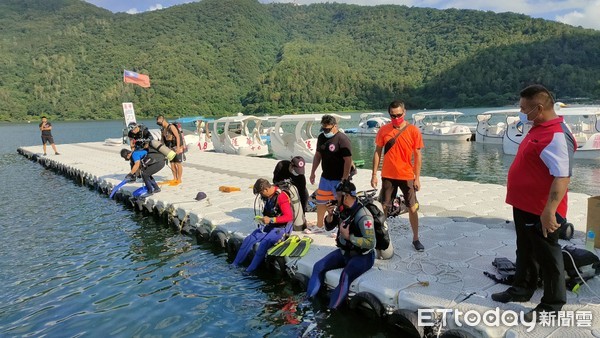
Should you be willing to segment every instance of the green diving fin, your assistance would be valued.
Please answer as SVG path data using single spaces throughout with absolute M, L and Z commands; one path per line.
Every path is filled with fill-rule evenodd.
M 287 255 L 290 257 L 302 257 L 309 251 L 311 243 L 312 243 L 313 239 L 309 237 L 303 237 L 297 245 L 294 250 L 293 250 Z
M 267 253 L 270 256 L 284 256 L 284 252 L 289 251 L 291 252 L 296 246 L 300 239 L 297 235 L 292 235 L 284 241 L 281 241 L 268 250 Z

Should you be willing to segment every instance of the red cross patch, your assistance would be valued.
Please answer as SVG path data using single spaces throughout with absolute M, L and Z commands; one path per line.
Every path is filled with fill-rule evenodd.
M 372 222 L 369 220 L 368 220 L 364 222 L 364 227 L 370 229 L 372 225 Z

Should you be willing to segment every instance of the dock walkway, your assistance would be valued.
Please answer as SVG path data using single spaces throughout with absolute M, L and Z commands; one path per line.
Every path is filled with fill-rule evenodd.
M 412 236 L 406 215 L 387 220 L 395 253 L 390 260 L 377 260 L 373 268 L 352 283 L 351 296 L 373 294 L 380 304 L 370 304 L 375 312 L 381 311 L 392 324 L 410 329 L 412 324 L 415 333 L 422 335 L 427 328 L 416 326 L 417 310 L 422 309 L 456 309 L 463 312 L 476 311 L 480 314 L 498 308 L 500 312 L 513 311 L 528 311 L 538 304 L 543 290 L 538 290 L 530 302 L 504 304 L 491 301 L 490 294 L 504 290 L 507 286 L 496 283 L 484 275 L 484 271 L 495 272 L 492 262 L 495 257 L 506 257 L 515 261 L 515 235 L 511 208 L 504 203 L 505 186 L 423 177 L 421 190 L 418 195 L 420 206 L 420 238 L 426 249 L 423 253 L 414 252 L 411 243 Z M 206 239 L 219 240 L 225 248 L 229 238 L 243 238 L 253 230 L 253 205 L 256 197 L 252 194 L 252 185 L 259 176 L 271 180 L 276 160 L 246 157 L 209 152 L 204 153 L 192 148 L 186 155 L 182 184 L 174 187 L 164 186 L 161 192 L 142 200 L 130 199 L 131 193 L 143 183 L 128 183 L 119 194 L 119 200 L 133 204 L 136 208 L 162 216 L 179 230 Z M 61 155 L 41 156 L 41 146 L 19 147 L 19 153 L 104 194 L 108 194 L 124 177 L 129 169 L 129 163 L 120 159 L 120 146 L 107 146 L 100 142 L 61 145 Z M 469 327 L 463 316 L 457 323 L 450 314 L 444 329 L 447 333 L 458 332 L 468 337 L 600 337 L 600 300 L 583 285 L 577 293 L 568 292 L 568 304 L 564 307 L 564 311 L 573 311 L 577 317 L 558 319 L 553 326 L 538 324 L 530 333 L 525 325 L 486 325 L 482 322 Z M 309 235 L 314 241 L 308 254 L 300 259 L 287 261 L 297 273 L 309 278 L 314 263 L 335 248 L 334 239 L 326 233 Z M 568 221 L 574 224 L 576 231 L 573 240 L 560 243 L 583 247 L 588 195 L 570 192 Z M 370 170 L 359 170 L 353 181 L 359 190 L 370 189 Z M 326 282 L 330 288 L 336 286 L 341 270 L 327 272 Z M 172 179 L 171 171 L 166 167 L 154 177 L 159 181 Z M 587 281 L 596 293 L 600 293 L 600 277 Z M 219 186 L 236 186 L 242 191 L 227 193 L 219 191 Z M 208 197 L 200 201 L 195 199 L 198 192 L 204 192 Z M 309 213 L 308 218 L 316 219 L 315 213 Z M 318 187 L 309 185 L 309 190 L 313 191 Z

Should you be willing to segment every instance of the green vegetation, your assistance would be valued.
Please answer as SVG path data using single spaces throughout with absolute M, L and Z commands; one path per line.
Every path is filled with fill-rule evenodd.
M 545 84 L 561 99 L 577 98 L 600 99 L 600 32 L 510 13 L 503 14 L 466 10 L 438 10 L 386 5 L 371 7 L 327 3 L 304 6 L 288 4 L 261 4 L 254 0 L 207 0 L 136 15 L 114 14 L 79 0 L 0 0 L 0 121 L 35 120 L 41 113 L 56 119 L 106 119 L 122 117 L 121 102 L 133 101 L 139 117 L 152 117 L 161 112 L 169 116 L 204 115 L 224 115 L 239 112 L 261 114 L 326 111 L 384 109 L 392 98 L 402 98 L 413 108 L 429 108 L 475 106 L 495 106 L 513 104 L 518 100 L 518 91 L 527 84 L 538 82 Z M 147 89 L 122 82 L 123 68 L 150 75 L 152 87 Z

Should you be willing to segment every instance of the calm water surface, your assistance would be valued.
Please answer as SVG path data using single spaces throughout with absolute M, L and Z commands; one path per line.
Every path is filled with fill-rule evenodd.
M 265 271 L 256 276 L 243 274 L 240 270 L 230 268 L 225 254 L 191 238 L 177 234 L 153 218 L 132 211 L 91 190 L 82 187 L 16 154 L 16 147 L 40 144 L 38 124 L 0 124 L 0 168 L 2 172 L 0 215 L 0 229 L 3 240 L 0 254 L 0 336 L 44 336 L 55 337 L 78 336 L 130 336 L 283 337 L 299 336 L 309 329 L 309 336 L 380 337 L 391 336 L 390 332 L 350 311 L 326 312 L 320 304 L 303 301 L 304 293 L 294 290 L 280 277 Z M 504 184 L 512 157 L 503 155 L 501 147 L 462 142 L 428 142 L 424 151 L 423 175 L 463 180 Z M 55 122 L 53 132 L 59 151 L 61 143 L 100 141 L 109 137 L 120 137 L 121 121 L 101 122 Z M 571 191 L 600 195 L 600 172 L 597 162 L 576 162 Z M 352 137 L 355 158 L 365 159 L 369 168 L 373 149 L 373 139 Z

